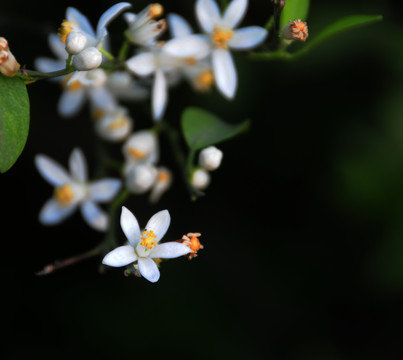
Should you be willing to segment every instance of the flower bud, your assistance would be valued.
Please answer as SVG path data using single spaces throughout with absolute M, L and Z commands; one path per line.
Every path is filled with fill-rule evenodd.
M 308 37 L 308 27 L 306 23 L 307 22 L 303 22 L 299 19 L 296 20 L 288 22 L 290 23 L 284 28 L 283 33 L 283 38 L 286 40 L 294 40 L 305 41 Z
M 87 42 L 87 38 L 82 33 L 78 32 L 71 32 L 67 35 L 66 39 L 65 46 L 67 52 L 72 55 L 76 55 L 84 50 Z
M 17 71 L 19 70 L 20 66 L 20 65 L 16 60 L 14 56 L 11 52 L 9 48 L 7 40 L 3 37 L 0 37 L 0 73 L 1 73 L 6 76 L 14 76 Z
M 88 47 L 78 54 L 73 56 L 72 63 L 75 69 L 80 71 L 91 70 L 96 68 L 99 67 L 102 62 L 102 55 L 100 51 L 96 48 L 94 47 Z
M 191 182 L 194 187 L 199 190 L 205 189 L 209 184 L 210 182 L 210 174 L 205 170 L 200 168 L 196 170 L 195 170 L 192 176 Z
M 149 164 L 141 164 L 134 166 L 132 166 L 127 174 L 126 181 L 126 185 L 128 189 L 132 192 L 136 194 L 140 194 L 145 192 L 151 189 L 154 184 L 157 177 L 157 169 L 153 165 Z
M 199 162 L 200 166 L 204 168 L 205 170 L 212 171 L 216 169 L 220 166 L 222 159 L 223 155 L 222 151 L 218 149 L 214 146 L 209 146 L 201 151 L 199 155 Z

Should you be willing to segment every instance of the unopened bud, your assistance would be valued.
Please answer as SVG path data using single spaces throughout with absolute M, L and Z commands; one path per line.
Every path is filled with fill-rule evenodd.
M 82 33 L 78 32 L 71 32 L 67 35 L 66 39 L 65 46 L 67 52 L 72 55 L 76 55 L 84 50 L 87 43 L 87 38 Z
M 127 175 L 126 180 L 126 185 L 128 189 L 132 192 L 136 194 L 140 194 L 145 192 L 151 189 L 154 184 L 157 177 L 157 169 L 153 165 L 149 164 L 139 164 L 131 167 Z
M 78 54 L 73 56 L 73 58 L 72 63 L 75 69 L 78 70 L 82 71 L 95 69 L 95 68 L 99 67 L 102 62 L 102 55 L 100 51 L 96 48 L 94 47 L 88 47 Z
M 212 171 L 216 169 L 220 166 L 222 159 L 223 155 L 222 151 L 218 149 L 214 146 L 209 146 L 201 151 L 199 155 L 199 163 L 205 170 Z
M 16 60 L 9 48 L 7 40 L 3 37 L 0 37 L 0 71 L 3 75 L 8 76 L 14 76 L 17 71 L 19 70 L 20 66 L 20 65 Z
M 288 22 L 290 23 L 284 28 L 283 33 L 283 38 L 287 40 L 294 40 L 305 41 L 308 37 L 308 28 L 307 23 L 302 21 L 299 19 L 296 20 Z
M 205 189 L 209 184 L 210 182 L 210 174 L 205 170 L 200 168 L 196 170 L 195 170 L 192 176 L 191 182 L 194 187 L 199 190 Z

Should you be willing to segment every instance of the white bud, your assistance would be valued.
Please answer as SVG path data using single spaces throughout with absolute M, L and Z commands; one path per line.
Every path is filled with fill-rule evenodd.
M 100 51 L 96 48 L 94 47 L 88 47 L 78 54 L 73 56 L 73 58 L 72 62 L 75 69 L 80 71 L 91 70 L 96 68 L 99 67 L 102 62 L 102 55 Z
M 192 176 L 192 184 L 195 188 L 200 190 L 204 189 L 209 185 L 210 181 L 210 174 L 205 170 L 200 168 L 200 169 L 195 170 Z
M 140 194 L 145 192 L 151 189 L 154 184 L 156 180 L 158 171 L 153 165 L 149 164 L 139 164 L 131 167 L 127 174 L 126 181 L 126 185 L 129 190 L 136 194 Z
M 220 166 L 222 159 L 223 155 L 222 151 L 213 146 L 211 146 L 202 150 L 199 155 L 199 164 L 206 170 L 211 171 L 216 169 Z
M 71 32 L 67 35 L 66 39 L 65 46 L 67 52 L 72 55 L 76 55 L 84 50 L 87 43 L 87 39 L 82 33 L 78 32 Z

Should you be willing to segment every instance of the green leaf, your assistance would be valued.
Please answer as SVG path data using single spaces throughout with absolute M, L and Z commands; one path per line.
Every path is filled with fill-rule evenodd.
M 313 39 L 309 40 L 303 48 L 297 52 L 293 53 L 293 57 L 296 57 L 305 53 L 315 46 L 327 40 L 331 37 L 341 33 L 345 31 L 350 30 L 357 27 L 380 21 L 382 20 L 382 15 L 349 15 L 351 16 L 344 17 L 334 22 L 324 29 L 317 35 Z
M 12 167 L 20 155 L 25 145 L 27 139 L 29 128 L 29 99 L 25 83 L 20 79 L 16 77 L 7 77 L 0 75 L 0 172 L 4 173 Z
M 183 134 L 187 144 L 191 150 L 195 151 L 231 138 L 245 131 L 249 128 L 249 119 L 239 124 L 230 124 L 225 122 L 214 114 L 200 108 L 194 107 L 188 107 L 182 112 L 181 122 Z
M 280 30 L 285 26 L 291 21 L 298 19 L 305 21 L 308 15 L 310 2 L 309 0 L 287 0 L 285 5 L 281 13 L 280 18 Z

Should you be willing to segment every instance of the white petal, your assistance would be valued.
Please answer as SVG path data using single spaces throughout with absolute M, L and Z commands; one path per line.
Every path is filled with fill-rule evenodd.
M 214 76 L 217 88 L 226 98 L 231 99 L 234 97 L 236 91 L 237 85 L 237 75 L 234 63 L 230 52 L 226 50 L 220 49 L 215 49 L 212 53 L 212 64 L 214 72 Z
M 103 110 L 111 109 L 117 105 L 114 97 L 111 93 L 107 88 L 103 86 L 98 86 L 100 87 L 91 88 L 88 92 L 88 94 L 90 101 L 94 107 L 98 109 Z
M 71 178 L 67 171 L 58 163 L 52 159 L 45 155 L 36 155 L 35 158 L 35 164 L 38 170 L 43 177 L 51 184 L 55 186 L 60 186 L 66 183 L 71 181 Z
M 65 44 L 61 42 L 59 37 L 56 33 L 51 33 L 48 37 L 48 43 L 50 48 L 56 57 L 61 60 L 64 60 L 64 67 L 65 65 L 65 61 L 68 57 L 68 54 L 65 48 Z
M 146 225 L 145 229 L 150 230 L 152 230 L 157 237 L 156 239 L 158 243 L 163 237 L 167 231 L 169 227 L 171 219 L 168 210 L 162 210 L 153 215 L 149 220 Z
M 70 215 L 75 211 L 76 207 L 75 205 L 67 206 L 61 206 L 53 197 L 45 203 L 40 212 L 39 216 L 39 220 L 42 224 L 47 225 L 57 225 Z
M 167 15 L 168 27 L 170 30 L 172 37 L 177 38 L 175 37 L 180 37 L 192 34 L 194 32 L 189 24 L 183 17 L 179 15 L 174 13 L 171 13 Z
M 193 57 L 199 59 L 206 57 L 209 53 L 211 48 L 207 38 L 198 34 L 193 34 L 172 39 L 166 42 L 162 49 L 163 52 L 170 56 L 180 58 L 186 58 Z
M 251 49 L 260 44 L 264 40 L 267 35 L 267 31 L 263 28 L 256 26 L 250 26 L 234 31 L 233 37 L 228 41 L 228 46 L 232 49 L 239 49 L 246 50 Z
M 83 153 L 79 148 L 75 148 L 72 152 L 69 158 L 69 168 L 72 175 L 73 179 L 79 182 L 86 182 L 88 178 L 87 175 L 87 165 L 86 160 Z
M 101 231 L 106 231 L 108 227 L 109 223 L 109 217 L 98 205 L 91 201 L 85 201 L 81 206 L 81 212 L 84 218 L 89 225 L 96 230 Z
M 125 245 L 114 249 L 105 256 L 102 261 L 103 264 L 113 267 L 120 267 L 131 264 L 132 263 L 137 260 L 137 255 L 136 255 L 133 247 L 129 245 Z
M 140 232 L 140 228 L 137 220 L 133 213 L 129 211 L 126 207 L 125 208 L 123 205 L 120 219 L 120 223 L 123 231 L 127 239 L 131 245 L 135 248 L 139 242 L 141 233 Z
M 62 93 L 59 99 L 58 106 L 58 111 L 60 115 L 67 118 L 76 115 L 82 108 L 84 104 L 85 100 L 85 94 L 83 89 L 75 90 L 69 90 L 65 89 Z
M 34 60 L 34 66 L 38 71 L 45 72 L 51 72 L 61 70 L 65 68 L 65 61 L 52 59 L 50 58 L 43 57 L 39 57 Z M 59 79 L 62 77 L 58 77 Z
M 153 258 L 174 258 L 182 256 L 192 251 L 189 247 L 181 243 L 175 242 L 169 242 L 161 244 L 160 244 L 155 247 L 151 252 L 150 257 Z
M 232 28 L 236 27 L 241 21 L 243 18 L 246 12 L 248 5 L 248 0 L 232 0 L 231 2 L 226 9 L 223 15 L 223 22 L 227 25 Z
M 196 13 L 197 19 L 203 31 L 210 34 L 213 30 L 215 25 L 219 22 L 220 18 L 220 10 L 217 4 L 214 0 L 198 0 L 196 4 Z
M 160 276 L 160 273 L 158 268 L 155 262 L 150 258 L 138 258 L 138 262 L 139 270 L 142 276 L 149 281 L 154 283 L 158 281 Z
M 109 23 L 123 11 L 128 8 L 131 7 L 131 4 L 127 2 L 121 2 L 114 5 L 104 12 L 100 18 L 97 25 L 97 41 L 100 41 L 107 33 L 105 28 Z
M 156 121 L 160 121 L 165 111 L 168 100 L 168 95 L 167 82 L 164 74 L 161 69 L 157 69 L 154 79 L 152 89 L 152 99 L 151 97 L 152 105 L 152 109 L 153 119 Z
M 89 197 L 93 200 L 97 202 L 107 202 L 113 199 L 121 188 L 122 183 L 120 179 L 104 179 L 96 181 L 88 186 L 89 193 Z
M 76 23 L 80 31 L 84 33 L 84 35 L 85 35 L 93 39 L 95 39 L 95 33 L 92 26 L 89 21 L 88 18 L 79 11 L 73 7 L 69 7 L 66 11 L 66 17 L 68 21 L 72 21 Z
M 148 76 L 152 74 L 155 70 L 155 57 L 153 53 L 149 52 L 145 52 L 137 55 L 136 55 L 128 60 L 127 60 L 126 64 L 129 69 L 130 70 L 136 74 L 140 76 Z

